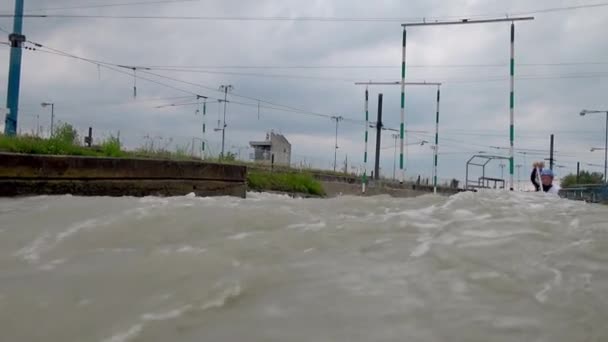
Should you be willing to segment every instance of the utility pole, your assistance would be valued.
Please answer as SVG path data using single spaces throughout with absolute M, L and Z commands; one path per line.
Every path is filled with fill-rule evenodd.
M 552 133 L 550 136 L 550 161 L 549 159 L 550 165 L 550 169 L 553 170 L 554 164 L 554 136 Z
M 382 111 L 383 95 L 381 92 L 378 96 L 378 112 L 376 130 L 377 130 L 376 137 L 376 144 L 375 167 L 375 179 L 379 181 L 380 161 L 381 139 L 382 130 L 383 126 L 382 119 Z
M 197 100 L 197 108 L 194 115 L 198 115 L 201 111 L 200 110 L 200 99 L 204 100 L 203 104 L 202 119 L 202 127 L 201 148 L 201 159 L 205 160 L 205 145 L 206 123 L 206 111 L 207 97 L 199 95 L 196 96 Z
M 336 123 L 335 136 L 335 142 L 334 157 L 334 161 L 333 168 L 334 172 L 336 172 L 337 162 L 337 151 L 339 147 L 338 146 L 338 128 L 339 122 L 343 120 L 343 117 L 341 116 L 332 116 L 331 118 L 333 121 L 334 119 Z
M 50 132 L 50 136 L 53 137 L 54 133 L 54 103 L 44 102 L 40 105 L 44 108 L 48 106 L 51 106 L 51 123 Z
M 369 92 L 366 86 L 365 95 L 364 107 L 365 115 L 365 132 L 364 139 L 365 143 L 364 152 L 364 160 L 362 183 L 362 191 L 363 195 L 366 191 L 367 181 L 367 174 L 368 152 L 368 141 L 369 119 Z
M 400 139 L 400 134 L 392 134 L 392 138 L 393 138 L 395 142 L 394 145 L 394 156 L 393 175 L 393 180 L 396 180 L 396 168 L 397 150 L 397 144 L 399 137 Z
M 580 162 L 577 162 L 577 171 L 576 180 L 577 184 L 579 183 L 580 173 Z
M 26 37 L 22 34 L 24 5 L 24 0 L 15 0 L 15 8 L 13 20 L 13 33 L 9 35 L 10 49 L 10 54 L 9 71 L 7 93 L 7 106 L 8 112 L 5 119 L 5 129 L 4 133 L 9 136 L 14 136 L 17 132 L 18 114 L 21 71 L 22 49 L 22 44 L 26 41 Z
M 501 169 L 501 179 L 504 179 L 504 169 L 506 165 L 505 164 L 501 162 L 501 164 L 499 165 Z
M 225 143 L 225 133 L 227 125 L 226 122 L 226 115 L 227 99 L 227 95 L 228 91 L 232 90 L 234 86 L 230 85 L 221 85 L 219 89 L 224 92 L 225 96 L 224 103 L 223 124 L 222 133 L 222 142 L 221 155 L 220 159 L 224 159 Z

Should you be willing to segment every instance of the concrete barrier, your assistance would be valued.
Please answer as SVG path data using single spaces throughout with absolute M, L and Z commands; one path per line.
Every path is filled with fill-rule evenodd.
M 201 196 L 232 196 L 245 197 L 247 188 L 246 181 L 246 167 L 242 166 L 215 164 L 192 161 L 180 161 L 141 159 L 83 157 L 73 156 L 55 156 L 0 153 L 0 196 L 48 195 L 69 194 L 87 196 L 179 196 L 191 193 Z

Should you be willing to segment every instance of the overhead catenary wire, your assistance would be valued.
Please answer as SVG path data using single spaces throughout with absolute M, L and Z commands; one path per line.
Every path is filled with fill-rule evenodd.
M 29 41 L 30 43 L 35 45 L 38 48 L 45 48 L 51 51 L 37 50 L 44 52 L 72 58 L 80 60 L 104 67 L 116 71 L 116 68 L 131 69 L 135 68 L 139 71 L 139 67 L 135 67 L 112 63 L 81 57 L 42 45 L 42 44 Z M 149 81 L 150 79 L 142 77 L 141 74 L 145 74 L 181 83 L 199 87 L 217 92 L 218 90 L 214 87 L 209 86 L 198 83 L 190 82 L 172 77 L 162 75 L 148 71 L 144 67 L 135 78 L 143 79 Z M 288 109 L 302 113 L 324 117 L 331 117 L 331 114 L 325 114 L 307 111 L 301 109 L 264 100 L 253 97 L 237 94 L 230 94 L 234 96 L 253 100 L 279 107 Z M 198 95 L 196 93 L 169 85 L 154 80 L 155 83 L 171 87 L 174 89 L 189 93 L 194 95 Z M 124 71 L 123 74 L 127 74 L 133 76 L 131 73 Z M 278 110 L 280 108 L 273 108 Z
M 484 14 L 435 17 L 429 16 L 405 17 L 337 17 L 305 16 L 168 16 L 152 15 L 148 16 L 142 15 L 105 15 L 99 14 L 95 15 L 91 14 L 38 14 L 28 13 L 23 15 L 24 18 L 35 18 L 92 19 L 165 20 L 186 20 L 209 21 L 239 21 L 244 22 L 267 21 L 304 22 L 330 22 L 353 23 L 367 22 L 384 23 L 406 22 L 413 21 L 428 21 L 460 17 L 476 18 L 480 19 L 485 17 L 502 16 L 506 17 L 545 13 L 551 13 L 593 8 L 599 8 L 608 6 L 608 2 L 602 2 L 600 3 L 546 8 L 523 11 L 515 11 L 511 13 L 489 14 Z M 2 13 L 0 17 L 10 18 L 15 15 Z
M 77 56 L 58 50 L 47 47 L 46 48 L 59 54 L 78 59 L 90 62 L 94 64 L 109 65 L 117 67 L 133 69 L 134 67 L 141 73 L 147 73 L 153 76 L 204 88 L 213 91 L 218 91 L 215 87 L 205 85 L 198 83 L 190 82 L 167 76 L 151 72 L 150 70 L 155 70 L 155 67 L 145 66 L 129 66 L 85 58 Z M 557 74 L 533 75 L 522 75 L 514 78 L 521 81 L 532 80 L 566 79 L 579 78 L 604 78 L 608 77 L 608 72 L 589 72 L 585 73 Z M 225 74 L 262 77 L 275 77 L 301 79 L 316 79 L 324 81 L 329 81 L 352 82 L 352 79 L 307 76 L 297 75 L 254 74 L 227 72 Z M 510 79 L 507 77 L 490 77 L 486 78 L 453 79 L 447 78 L 443 83 L 461 84 L 474 83 L 498 82 Z M 283 105 L 251 97 L 238 94 L 231 94 L 234 96 L 245 98 L 269 104 L 293 109 L 293 107 Z M 218 72 L 210 71 L 207 73 L 216 74 L 223 74 L 223 72 Z M 30 41 L 29 42 L 33 44 L 37 44 Z
M 161 69 L 398 69 L 400 66 L 390 65 L 201 65 L 197 66 L 191 65 L 141 65 L 144 67 L 160 70 Z M 475 63 L 473 64 L 416 64 L 408 65 L 408 68 L 501 68 L 509 65 L 507 63 Z M 518 66 L 523 67 L 552 66 L 570 66 L 593 65 L 608 65 L 608 62 L 590 61 L 583 61 L 579 62 L 557 62 L 535 63 L 518 63 Z
M 61 56 L 68 57 L 87 62 L 117 72 L 133 77 L 133 74 L 123 69 L 131 69 L 136 68 L 140 72 L 134 77 L 169 88 L 187 93 L 195 96 L 200 95 L 194 92 L 152 79 L 146 77 L 142 77 L 141 74 L 145 74 L 169 80 L 216 91 L 218 90 L 212 87 L 197 83 L 182 80 L 150 72 L 145 68 L 135 67 L 119 64 L 110 63 L 102 61 L 78 56 L 31 41 L 27 41 L 31 44 L 35 45 L 37 51 L 44 52 Z M 248 96 L 237 94 L 230 94 L 235 96 L 253 100 L 263 103 L 270 104 L 271 106 L 259 107 L 274 110 L 326 118 L 331 118 L 332 114 L 319 113 L 303 110 L 298 108 L 280 104 Z M 363 123 L 363 121 L 344 117 L 344 121 L 359 124 Z M 232 101 L 228 102 L 249 106 L 258 106 L 258 104 L 245 103 Z M 194 103 L 183 103 L 179 105 L 196 104 Z M 134 85 L 134 96 L 136 90 Z M 44 48 L 51 51 L 43 50 Z M 213 97 L 207 97 L 213 99 Z
M 101 4 L 79 5 L 75 6 L 55 7 L 40 8 L 28 10 L 31 12 L 52 11 L 61 10 L 84 9 L 100 8 L 117 7 L 125 7 L 147 5 L 168 4 L 172 4 L 190 2 L 198 2 L 201 0 L 159 0 L 155 1 L 145 1 L 129 2 L 117 3 Z

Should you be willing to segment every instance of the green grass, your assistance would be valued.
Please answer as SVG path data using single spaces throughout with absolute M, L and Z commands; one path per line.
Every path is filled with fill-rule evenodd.
M 248 185 L 251 190 L 262 191 L 279 191 L 293 193 L 301 193 L 319 196 L 324 196 L 325 192 L 321 184 L 313 178 L 313 176 L 309 174 L 299 173 L 272 173 L 256 171 L 250 171 L 248 174 Z
M 116 137 L 109 137 L 98 146 L 90 148 L 78 145 L 69 139 L 59 136 L 48 139 L 25 135 L 13 137 L 10 137 L 0 134 L 0 152 L 6 152 L 28 154 L 51 155 L 63 155 L 101 157 L 126 158 L 143 158 L 160 159 L 183 160 L 193 160 L 184 149 L 180 149 L 176 152 L 172 152 L 164 150 L 154 150 L 140 149 L 133 151 L 126 151 L 122 149 L 120 142 Z
M 9 137 L 4 135 L 0 135 L 0 151 L 16 153 L 54 155 L 66 155 L 89 156 L 98 156 L 102 153 L 93 150 L 78 146 L 60 139 L 45 139 L 29 136 Z

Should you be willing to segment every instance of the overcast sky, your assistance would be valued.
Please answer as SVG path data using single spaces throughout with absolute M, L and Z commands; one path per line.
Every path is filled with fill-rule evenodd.
M 251 140 L 262 140 L 269 129 L 283 133 L 293 145 L 293 162 L 305 161 L 319 167 L 329 168 L 333 165 L 335 125 L 329 118 L 273 109 L 262 101 L 258 119 L 257 99 L 318 114 L 338 115 L 348 119 L 363 120 L 364 88 L 352 84 L 357 80 L 400 80 L 401 28 L 398 22 L 263 21 L 70 18 L 25 19 L 24 32 L 29 40 L 74 55 L 126 66 L 156 66 L 166 70 L 138 70 L 137 98 L 133 97 L 133 75 L 128 68 L 119 73 L 79 60 L 37 51 L 24 51 L 19 124 L 21 132 L 35 131 L 37 118 L 48 132 L 50 111 L 40 106 L 40 101 L 54 101 L 56 119 L 74 124 L 83 134 L 91 125 L 98 140 L 118 132 L 128 149 L 145 145 L 147 135 L 172 148 L 190 146 L 193 137 L 201 137 L 201 117 L 195 115 L 196 105 L 155 108 L 164 105 L 196 102 L 194 93 L 209 97 L 208 125 L 217 128 L 219 85 L 234 85 L 233 95 L 228 94 L 226 149 L 237 151 Z M 516 149 L 548 149 L 550 133 L 556 134 L 557 163 L 567 168 L 556 169 L 560 175 L 575 170 L 576 161 L 603 165 L 603 152 L 590 152 L 590 147 L 604 147 L 604 115 L 579 116 L 580 109 L 608 109 L 608 40 L 605 35 L 608 6 L 534 14 L 536 21 L 516 23 L 516 99 Z M 476 152 L 507 153 L 489 146 L 508 147 L 509 101 L 509 24 L 420 27 L 408 29 L 408 80 L 442 82 L 439 179 L 464 178 L 466 160 Z M 26 12 L 53 14 L 240 17 L 384 17 L 410 19 L 425 17 L 443 18 L 520 13 L 551 8 L 595 4 L 600 1 L 549 0 L 527 1 L 434 0 L 382 1 L 210 0 L 102 8 L 37 10 L 42 9 L 126 2 L 130 0 L 103 1 L 91 0 L 25 0 Z M 436 88 L 410 87 L 407 92 L 407 126 L 412 131 L 407 141 L 433 140 Z M 348 156 L 349 164 L 362 167 L 364 124 L 344 120 L 339 126 L 339 165 Z M 375 120 L 378 93 L 383 93 L 385 126 L 399 127 L 399 86 L 370 87 L 370 114 Z M 408 147 L 408 176 L 431 175 L 432 151 L 429 145 Z M 382 168 L 384 174 L 392 177 L 394 144 L 390 132 L 383 133 Z M 5 104 L 9 48 L 0 44 L 0 103 Z M 219 153 L 221 134 L 210 131 L 207 135 L 213 154 Z M 545 158 L 549 155 L 517 155 L 516 164 L 531 164 L 532 160 Z M 13 19 L 0 17 L 0 28 L 11 31 Z M 3 2 L 0 13 L 12 13 L 12 0 Z M 249 68 L 260 67 L 331 66 L 340 68 Z M 498 163 L 487 172 L 500 177 Z M 251 151 L 240 149 L 244 158 Z M 525 165 L 520 178 L 527 178 Z M 583 166 L 601 172 L 602 168 Z

